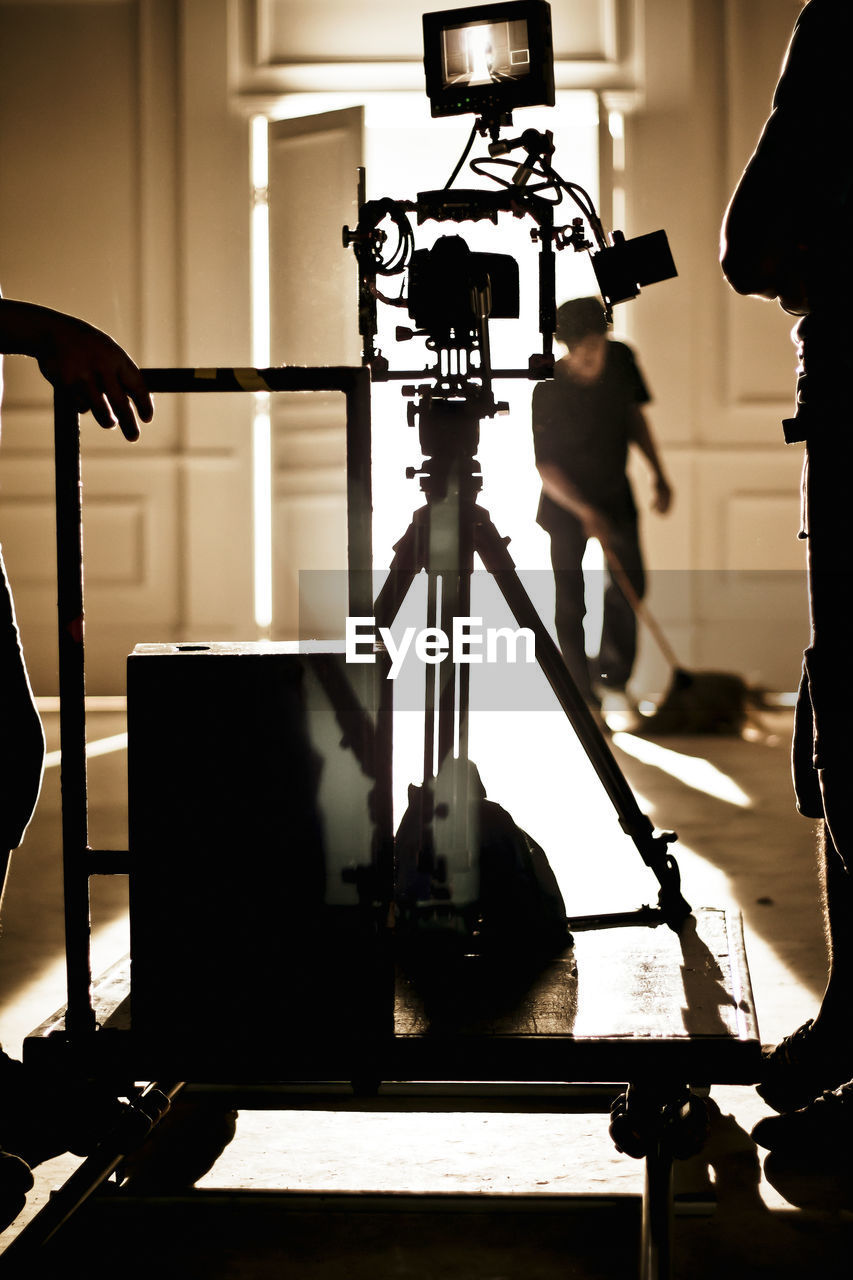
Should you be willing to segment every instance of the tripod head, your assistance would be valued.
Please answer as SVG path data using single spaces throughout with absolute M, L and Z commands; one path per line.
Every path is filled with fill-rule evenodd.
M 409 406 L 410 418 L 418 417 L 420 447 L 425 459 L 420 468 L 406 468 L 406 478 L 420 477 L 420 485 L 429 503 L 442 501 L 447 495 L 450 484 L 454 485 L 461 501 L 473 502 L 482 488 L 482 473 L 476 458 L 481 417 L 488 416 L 473 398 L 450 398 L 435 394 L 428 388 L 422 388 L 417 403 Z

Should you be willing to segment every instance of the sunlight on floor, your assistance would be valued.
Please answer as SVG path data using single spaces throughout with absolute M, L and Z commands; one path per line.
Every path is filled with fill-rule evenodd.
M 605 1116 L 408 1115 L 372 1116 L 252 1111 L 243 1113 L 237 1139 L 202 1185 L 315 1188 L 571 1192 L 592 1188 L 636 1195 L 643 1179 L 642 1165 L 618 1155 L 609 1139 Z M 572 914 L 627 910 L 656 901 L 658 883 L 622 830 L 614 808 L 573 729 L 560 711 L 472 712 L 469 751 L 480 771 L 488 794 L 545 848 Z M 718 762 L 767 761 L 760 767 L 786 768 L 782 752 L 772 760 L 756 746 L 748 757 L 709 739 L 706 758 L 697 739 L 660 744 L 619 732 L 611 740 L 619 764 L 639 768 L 644 787 L 631 786 L 640 808 L 660 830 L 672 826 L 671 800 L 691 815 L 690 836 L 674 845 L 686 896 L 694 906 L 744 907 L 727 872 L 713 860 L 722 839 L 742 850 L 742 860 L 768 858 L 762 805 L 751 793 L 754 776 Z M 0 1015 L 0 1031 L 10 1053 L 19 1051 L 21 1039 L 65 1001 L 65 958 L 59 952 Z M 750 970 L 761 991 L 779 992 L 792 1026 L 814 1012 L 814 993 L 781 958 L 769 939 L 746 930 Z M 91 798 L 96 811 L 106 780 L 110 803 L 125 803 L 120 791 L 126 735 L 98 732 L 98 717 L 90 717 Z M 407 785 L 422 781 L 423 727 L 421 714 L 404 710 L 395 716 L 395 808 L 398 819 L 405 807 Z M 128 921 L 122 916 L 92 931 L 92 968 L 97 975 L 128 951 Z M 746 1132 L 765 1110 L 752 1089 L 743 1087 L 715 1088 L 714 1099 Z M 760 1195 L 770 1207 L 784 1203 L 763 1180 Z M 54 771 L 48 797 L 51 805 L 57 779 Z M 49 768 L 58 764 L 58 752 L 50 753 Z M 45 1188 L 54 1175 L 45 1169 Z
M 739 807 L 750 807 L 751 799 L 738 784 L 707 759 L 683 753 L 630 733 L 618 732 L 613 736 L 613 744 L 625 753 L 644 763 L 650 764 L 665 771 L 689 787 Z
M 590 1192 L 637 1194 L 642 1190 L 643 1165 L 616 1153 L 607 1133 L 606 1117 L 594 1114 L 535 1116 L 459 1114 L 445 1115 L 354 1115 L 245 1112 L 236 1139 L 201 1185 L 267 1187 L 308 1188 L 434 1191 Z M 571 727 L 560 712 L 495 714 L 485 712 L 472 716 L 470 755 L 477 764 L 490 798 L 507 808 L 520 825 L 543 844 L 573 911 L 629 910 L 656 898 L 658 884 L 618 825 L 614 810 Z M 744 811 L 751 798 L 725 772 L 699 756 L 642 742 L 635 754 L 664 772 L 675 786 L 684 785 Z M 694 849 L 679 842 L 676 849 L 686 891 L 693 904 L 738 908 L 729 876 Z M 422 721 L 418 713 L 404 711 L 395 717 L 395 810 L 398 818 L 406 806 L 406 786 L 421 779 Z M 811 1007 L 813 996 L 761 938 L 751 938 L 748 947 L 752 968 L 785 987 L 793 1012 Z M 751 1088 L 728 1086 L 712 1091 L 717 1104 L 746 1131 L 766 1110 Z M 767 1208 L 784 1207 L 783 1198 L 762 1179 L 759 1194 Z M 679 1166 L 678 1176 L 684 1183 L 709 1177 L 700 1159 L 696 1168 Z M 641 810 L 666 826 L 666 815 L 635 791 Z M 619 734 L 613 747 L 626 753 L 638 740 Z
M 578 738 L 561 711 L 534 712 L 474 712 L 470 721 L 470 754 L 480 770 L 488 796 L 510 812 L 514 820 L 544 848 L 560 884 L 571 915 L 631 909 L 656 900 L 658 884 L 619 825 L 618 817 Z M 661 772 L 673 787 L 685 787 L 748 816 L 753 799 L 735 778 L 695 750 L 695 738 L 690 751 L 617 732 L 612 740 L 615 756 L 633 759 Z M 32 981 L 0 1019 L 4 1039 L 11 1047 L 38 1022 L 65 1002 L 64 957 L 60 954 Z M 687 841 L 679 840 L 674 847 L 688 900 L 697 905 L 742 906 L 726 873 Z M 407 786 L 422 781 L 422 716 L 406 710 L 395 715 L 395 819 L 405 810 Z M 764 938 L 747 936 L 752 970 L 773 974 L 773 985 L 784 988 L 790 1001 L 811 1011 L 814 993 L 801 986 Z M 92 941 L 93 973 L 101 972 L 128 951 L 128 922 L 124 915 L 101 928 L 95 919 Z M 115 755 L 120 762 L 127 740 L 125 732 L 98 736 L 94 730 L 86 751 L 90 759 Z M 658 800 L 660 811 L 634 788 L 640 808 L 661 830 L 672 826 L 672 818 Z M 59 764 L 59 751 L 51 751 L 47 758 L 48 769 Z M 718 744 L 709 742 L 709 756 Z

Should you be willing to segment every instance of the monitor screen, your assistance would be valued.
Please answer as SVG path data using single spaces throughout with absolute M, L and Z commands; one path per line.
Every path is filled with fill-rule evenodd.
M 516 80 L 529 75 L 531 67 L 527 20 L 522 19 L 513 21 L 479 22 L 446 27 L 441 31 L 443 88 L 462 85 L 473 87 Z
M 480 113 L 494 121 L 519 106 L 554 104 L 553 54 L 549 5 L 546 0 L 508 0 L 425 14 L 423 18 L 426 84 L 433 115 Z

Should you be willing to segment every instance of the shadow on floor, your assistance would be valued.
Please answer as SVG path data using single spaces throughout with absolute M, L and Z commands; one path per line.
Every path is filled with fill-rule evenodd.
M 640 1203 L 630 1197 L 607 1204 L 577 1199 L 572 1205 L 529 1205 L 521 1198 L 499 1207 L 491 1197 L 479 1205 L 449 1204 L 440 1211 L 433 1200 L 422 1200 L 413 1212 L 403 1206 L 384 1212 L 367 1199 L 363 1207 L 325 1203 L 309 1209 L 286 1205 L 278 1192 L 252 1196 L 198 1192 L 198 1199 L 156 1202 L 98 1203 L 78 1218 L 31 1276 L 41 1279 L 80 1272 L 90 1280 L 144 1280 L 156 1274 L 162 1280 L 264 1280 L 296 1275 L 301 1280 L 403 1280 L 631 1280 L 638 1275 Z M 763 1274 L 786 1280 L 816 1275 L 833 1280 L 849 1277 L 853 1222 L 850 1216 L 725 1206 L 706 1216 L 676 1217 L 673 1272 L 678 1278 L 742 1280 Z
M 638 1274 L 641 1209 L 639 1197 L 444 1195 L 301 1194 L 276 1192 L 198 1191 L 179 1199 L 136 1198 L 108 1186 L 56 1237 L 37 1268 L 27 1266 L 27 1275 L 42 1279 L 81 1271 L 90 1280 L 141 1280 L 155 1274 L 162 1280 L 262 1280 L 291 1276 L 307 1280 L 546 1280 L 632 1280 Z M 786 1280 L 815 1275 L 834 1280 L 849 1276 L 853 1233 L 853 1183 L 821 1172 L 810 1177 L 800 1171 L 801 1210 L 768 1209 L 759 1193 L 761 1169 L 757 1150 L 744 1129 L 710 1100 L 711 1137 L 700 1155 L 677 1165 L 673 1273 L 678 1278 L 744 1280 L 763 1274 Z

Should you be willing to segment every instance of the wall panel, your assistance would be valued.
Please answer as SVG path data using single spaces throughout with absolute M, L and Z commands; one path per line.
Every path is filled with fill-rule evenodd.
M 0 232 L 3 292 L 77 314 L 112 334 L 141 365 L 176 363 L 176 92 L 174 78 L 176 7 L 170 0 L 126 0 L 108 4 L 62 3 L 0 4 Z M 174 455 L 180 429 L 176 405 L 162 407 L 140 443 L 130 447 L 117 433 L 104 434 L 87 415 L 81 425 L 83 455 L 88 688 L 92 693 L 124 691 L 124 658 L 141 624 L 171 635 L 179 624 L 179 506 Z M 56 692 L 56 601 L 53 502 L 53 419 L 51 390 L 31 360 L 9 356 L 3 409 L 2 484 L 0 536 L 8 549 L 21 628 L 34 687 L 40 695 Z
M 650 412 L 676 485 L 676 508 L 666 520 L 646 519 L 648 557 L 652 572 L 649 603 L 674 638 L 686 664 L 740 670 L 773 687 L 790 687 L 798 677 L 799 657 L 807 632 L 802 544 L 797 539 L 802 449 L 784 445 L 780 422 L 794 406 L 794 353 L 788 335 L 793 323 L 775 304 L 736 296 L 722 277 L 718 259 L 720 226 L 732 190 L 758 139 L 800 4 L 795 0 L 699 0 L 674 8 L 664 0 L 646 0 L 642 7 L 643 93 L 627 123 L 626 234 L 639 234 L 660 225 L 667 229 L 679 272 L 678 280 L 654 285 L 622 310 L 629 337 L 636 343 L 656 396 Z M 639 687 L 654 688 L 666 675 L 657 656 L 645 641 L 636 679 Z
M 313 638 L 339 639 L 343 636 L 346 611 L 346 525 L 345 490 L 338 486 L 338 472 L 309 472 L 295 479 L 292 475 L 277 489 L 274 507 L 273 573 L 275 608 L 274 638 L 278 639 Z
M 248 123 L 229 97 L 229 0 L 116 0 L 110 3 L 36 3 L 0 4 L 0 283 L 6 292 L 77 313 L 113 334 L 141 366 L 249 364 Z M 134 447 L 83 420 L 89 691 L 122 692 L 124 654 L 139 638 L 171 639 L 199 631 L 242 636 L 252 633 L 251 397 L 233 397 L 228 415 L 190 403 L 190 397 L 159 396 L 155 419 Z M 55 591 L 49 588 L 52 529 L 52 393 L 31 361 L 9 357 L 4 405 L 0 535 L 12 544 L 20 621 L 37 692 L 55 692 Z M 39 512 L 48 520 L 48 530 L 35 529 Z M 25 515 L 18 503 L 33 500 Z
M 239 39 L 235 60 L 235 74 L 242 94 L 279 94 L 283 92 L 423 89 L 422 13 L 457 7 L 437 0 L 371 0 L 370 4 L 354 5 L 346 0 L 319 0 L 308 7 L 300 0 L 240 0 L 235 26 Z M 561 0 L 551 6 L 557 87 L 636 87 L 635 0 Z
M 790 33 L 802 4 L 795 0 L 725 0 L 725 90 L 726 94 L 724 179 L 726 192 L 733 190 L 755 146 L 772 104 L 772 93 L 781 68 Z M 795 321 L 774 305 L 762 305 L 729 292 L 724 309 L 726 385 L 728 399 L 733 404 L 747 406 L 766 405 L 769 411 L 790 412 L 795 357 L 788 335 Z
M 372 0 L 369 8 L 354 6 L 346 0 L 317 0 L 307 13 L 301 0 L 250 0 L 248 7 L 254 35 L 255 60 L 258 65 L 309 61 L 318 63 L 358 57 L 409 59 L 422 56 L 421 14 L 455 7 L 437 0 L 419 3 L 414 0 Z M 587 61 L 615 59 L 621 44 L 617 21 L 628 7 L 615 0 L 563 0 L 552 6 L 552 24 L 556 56 Z

